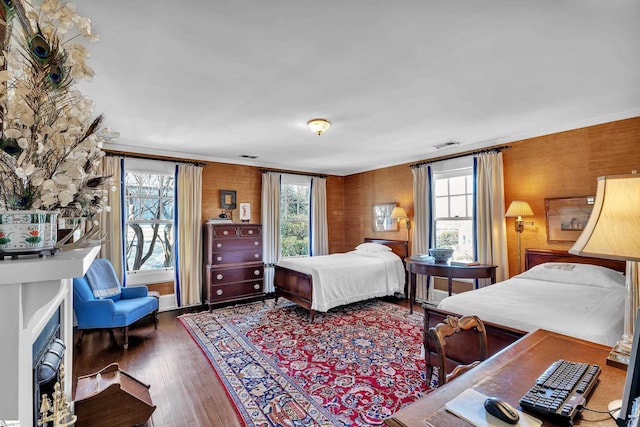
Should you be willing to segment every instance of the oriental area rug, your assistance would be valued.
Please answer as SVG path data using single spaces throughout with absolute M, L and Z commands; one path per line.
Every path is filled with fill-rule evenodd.
M 425 381 L 425 362 L 422 353 L 423 318 L 421 313 L 410 314 L 407 308 L 377 300 L 373 300 L 335 308 L 326 313 L 317 313 L 313 323 L 309 323 L 307 311 L 282 299 L 275 306 L 272 300 L 200 313 L 184 315 L 178 318 L 211 363 L 246 426 L 376 426 L 401 408 L 426 394 L 429 390 Z

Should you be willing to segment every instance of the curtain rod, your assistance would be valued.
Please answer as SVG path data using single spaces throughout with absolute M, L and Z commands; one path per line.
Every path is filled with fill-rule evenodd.
M 125 153 L 113 151 L 105 151 L 105 156 L 109 156 L 111 157 L 115 156 L 141 159 L 163 161 L 177 163 L 186 164 L 203 167 L 207 165 L 207 163 L 185 160 L 148 156 L 136 154 Z
M 413 169 L 421 166 L 426 165 L 437 162 L 451 159 L 478 155 L 487 153 L 500 152 L 507 149 L 512 147 L 507 145 L 508 146 L 502 146 L 485 149 L 454 155 L 444 157 L 433 160 L 427 161 L 423 161 L 418 163 L 412 164 L 409 167 Z
M 299 175 L 308 176 L 322 178 L 327 178 L 327 175 L 313 174 L 312 173 L 296 172 L 280 170 L 272 169 L 261 169 L 259 170 L 263 173 L 267 172 L 282 173 L 286 174 Z

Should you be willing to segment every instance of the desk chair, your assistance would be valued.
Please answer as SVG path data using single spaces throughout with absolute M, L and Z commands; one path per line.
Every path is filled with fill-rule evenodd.
M 442 385 L 463 373 L 471 369 L 487 358 L 487 336 L 485 326 L 481 319 L 476 316 L 464 316 L 459 318 L 454 316 L 447 316 L 446 320 L 429 329 L 429 335 L 435 343 L 436 355 L 438 371 L 438 386 Z M 447 359 L 446 350 L 447 343 L 455 347 L 456 353 L 460 355 L 464 355 L 464 360 L 459 360 Z M 477 351 L 469 347 L 469 343 L 473 341 L 468 339 L 464 340 L 461 336 L 467 334 L 473 334 L 477 335 L 478 345 Z M 454 365 L 458 363 L 448 374 L 448 366 Z

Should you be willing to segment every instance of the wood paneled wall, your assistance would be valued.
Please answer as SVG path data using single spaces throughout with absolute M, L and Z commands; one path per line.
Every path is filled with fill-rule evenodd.
M 526 221 L 535 221 L 533 226 L 527 225 L 522 235 L 522 248 L 569 249 L 571 243 L 550 243 L 546 241 L 545 198 L 584 196 L 595 193 L 597 176 L 629 173 L 633 170 L 640 170 L 640 117 L 509 143 L 513 147 L 503 152 L 504 163 L 506 208 L 512 200 L 524 200 L 530 203 L 535 215 Z M 413 219 L 413 179 L 409 164 L 395 166 L 342 177 L 331 176 L 327 177 L 327 193 L 329 240 L 330 253 L 350 251 L 366 237 L 407 240 L 407 230 L 403 227 L 394 232 L 374 232 L 372 225 L 372 204 L 395 202 Z M 219 190 L 236 190 L 237 203 L 251 203 L 251 222 L 259 223 L 261 219 L 261 169 L 256 167 L 211 162 L 203 168 L 202 221 L 220 214 Z M 510 217 L 507 222 L 510 273 L 517 272 L 517 239 Z M 239 220 L 238 208 L 233 213 L 234 222 Z
M 581 196 L 595 194 L 596 178 L 603 175 L 630 173 L 633 169 L 640 171 L 640 117 L 509 143 L 512 148 L 503 151 L 505 182 L 505 210 L 512 200 L 524 200 L 530 203 L 535 216 L 524 220 L 535 222 L 533 226 L 526 225 L 521 237 L 522 248 L 569 249 L 571 243 L 550 243 L 546 241 L 545 198 Z M 372 233 L 370 205 L 377 203 L 396 201 L 413 219 L 412 175 L 408 164 L 352 175 L 345 177 L 345 191 L 347 246 L 352 247 L 366 237 L 374 237 L 406 239 L 406 231 Z M 512 275 L 517 272 L 517 235 L 514 230 L 513 219 L 507 218 L 507 240 L 509 256 L 509 269 Z

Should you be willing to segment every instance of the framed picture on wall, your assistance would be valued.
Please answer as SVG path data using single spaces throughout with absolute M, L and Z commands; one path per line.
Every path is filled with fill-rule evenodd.
M 592 210 L 595 199 L 595 196 L 585 196 L 581 197 L 559 198 L 551 198 L 545 199 L 545 208 L 547 232 L 547 242 L 575 242 L 582 232 L 588 220 Z
M 248 203 L 241 203 L 239 204 L 240 216 L 240 220 L 243 222 L 250 222 L 251 217 L 250 208 L 250 204 Z
M 236 190 L 220 190 L 220 204 L 222 209 L 236 209 Z
M 398 231 L 398 226 L 396 219 L 391 218 L 391 214 L 396 204 L 395 202 L 391 203 L 386 203 L 376 204 L 372 205 L 372 217 L 373 231 Z

